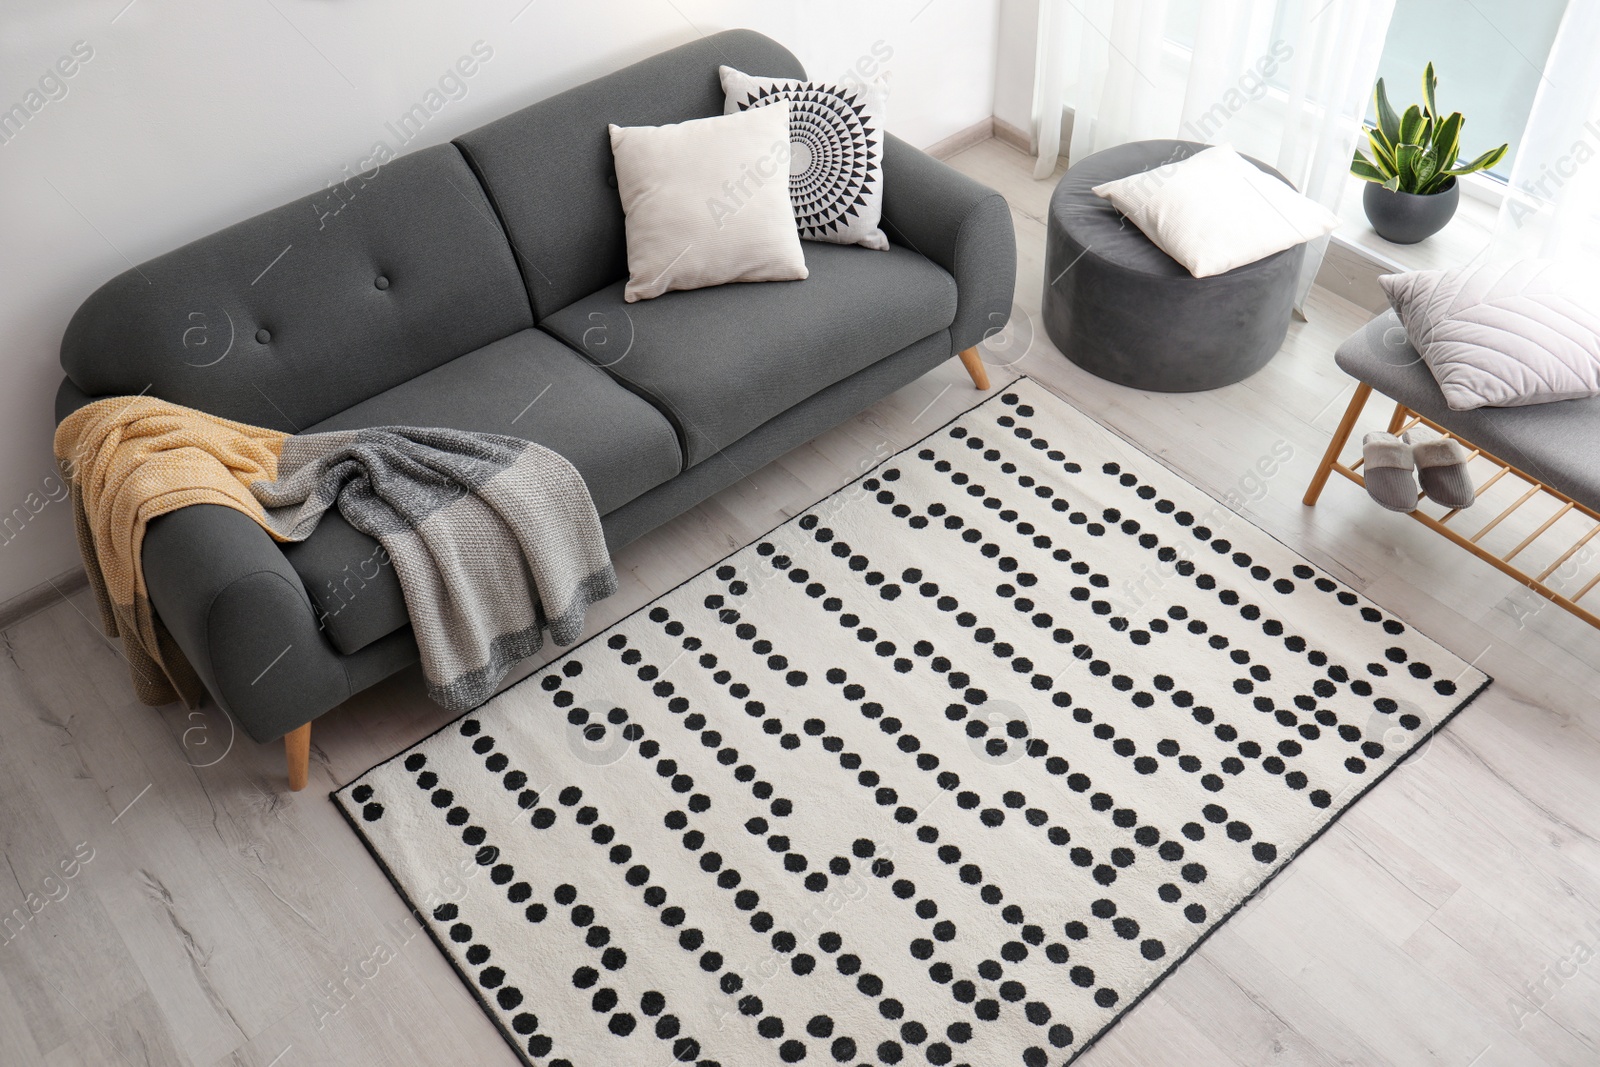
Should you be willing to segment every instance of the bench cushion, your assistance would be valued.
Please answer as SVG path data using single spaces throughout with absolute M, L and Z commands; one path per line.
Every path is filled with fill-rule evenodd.
M 1479 447 L 1589 507 L 1600 509 L 1600 397 L 1520 407 L 1453 411 L 1419 353 L 1406 340 L 1405 329 L 1393 311 L 1382 314 L 1342 344 L 1335 354 L 1339 367 L 1390 398 L 1431 419 Z
M 665 417 L 550 336 L 531 328 L 472 352 L 309 428 L 310 432 L 392 425 L 432 426 L 504 434 L 535 441 L 565 456 L 584 478 L 600 514 L 605 515 L 676 475 L 682 468 L 676 435 Z M 284 547 L 286 556 L 323 612 L 325 629 L 337 648 L 348 655 L 409 622 L 399 584 L 376 541 L 353 527 L 335 510 L 328 513 L 310 539 Z
M 871 364 L 951 325 L 956 311 L 956 285 L 948 273 L 918 253 L 899 246 L 882 252 L 856 247 L 803 242 L 809 277 L 803 281 L 736 284 L 670 294 L 627 305 L 620 282 L 590 295 L 540 323 L 662 409 L 675 421 L 685 442 L 686 466 L 696 465 L 785 410 Z

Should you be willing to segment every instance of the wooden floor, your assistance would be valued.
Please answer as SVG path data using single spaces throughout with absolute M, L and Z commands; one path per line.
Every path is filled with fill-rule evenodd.
M 996 385 L 1023 371 L 1498 679 L 1494 687 L 1322 838 L 1080 1061 L 1086 1067 L 1237 1064 L 1551 1065 L 1600 1063 L 1600 635 L 1337 478 L 1315 510 L 1299 504 L 1304 485 L 1353 388 L 1330 358 L 1366 313 L 1318 289 L 1273 364 L 1240 386 L 1194 395 L 1139 394 L 1076 371 L 1037 329 L 1048 183 L 1032 182 L 1024 156 L 992 140 L 958 155 L 953 163 L 1009 197 L 1020 244 L 1019 307 Z M 512 1064 L 512 1056 L 431 943 L 404 924 L 404 907 L 324 794 L 445 722 L 408 671 L 316 722 L 309 790 L 285 794 L 282 749 L 235 738 L 218 711 L 149 710 L 134 703 L 120 655 L 97 632 L 82 594 L 6 630 L 0 669 L 0 905 L 29 916 L 9 919 L 0 944 L 0 1065 Z M 623 589 L 595 612 L 595 625 L 611 623 L 980 399 L 954 361 L 631 547 L 617 559 Z

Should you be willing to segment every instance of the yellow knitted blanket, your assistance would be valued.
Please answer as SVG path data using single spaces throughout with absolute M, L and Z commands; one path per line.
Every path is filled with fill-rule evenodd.
M 139 559 L 147 523 L 161 515 L 192 504 L 219 504 L 250 514 L 277 538 L 249 485 L 277 479 L 278 459 L 287 434 L 227 420 L 149 396 L 98 399 L 68 416 L 56 429 L 54 453 L 70 483 L 77 540 L 107 635 L 121 636 L 137 694 L 143 703 L 157 706 L 180 698 L 193 708 L 205 691 L 195 671 L 151 608 Z

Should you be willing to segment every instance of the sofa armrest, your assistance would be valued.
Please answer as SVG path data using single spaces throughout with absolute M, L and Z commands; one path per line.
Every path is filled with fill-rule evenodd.
M 91 396 L 77 387 L 70 378 L 63 378 L 58 388 L 55 403 L 55 422 L 58 424 L 75 411 L 91 402 L 100 398 Z
M 203 504 L 185 507 L 150 522 L 142 548 L 143 573 L 156 612 L 218 702 L 258 741 L 273 740 L 345 700 L 352 690 L 343 661 L 321 630 L 304 587 L 276 542 L 253 519 L 229 507 Z
M 957 285 L 957 312 L 950 329 L 954 352 L 966 350 L 1005 326 L 1010 317 L 1015 291 L 1016 261 L 1015 234 L 1008 203 L 1001 194 L 964 175 L 891 134 L 886 134 L 883 161 L 884 177 L 883 228 L 891 241 L 915 250 L 951 273 Z

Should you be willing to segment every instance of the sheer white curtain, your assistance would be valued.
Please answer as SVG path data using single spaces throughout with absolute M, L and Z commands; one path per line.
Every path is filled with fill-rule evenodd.
M 1041 0 L 1035 98 L 1036 177 L 1047 177 L 1057 165 L 1064 114 L 1072 113 L 1069 161 L 1126 141 L 1159 137 L 1228 144 L 1277 168 L 1306 195 L 1336 211 L 1346 189 L 1349 164 L 1359 137 L 1395 0 Z M 1303 304 L 1328 244 L 1326 237 L 1309 246 L 1295 303 Z
M 1591 268 L 1600 265 L 1600 61 L 1595 57 L 1600 40 L 1600 0 L 1570 0 L 1542 74 L 1528 122 L 1520 141 L 1489 254 L 1504 258 L 1531 257 L 1583 261 Z

